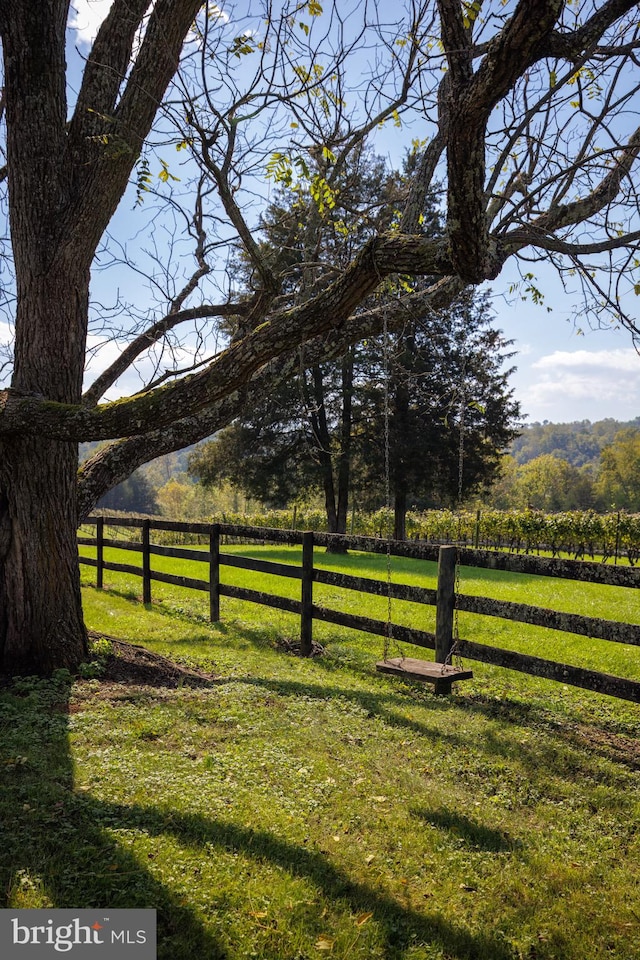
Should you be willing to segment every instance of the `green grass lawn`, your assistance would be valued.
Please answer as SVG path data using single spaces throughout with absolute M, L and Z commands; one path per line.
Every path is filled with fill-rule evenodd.
M 323 656 L 306 661 L 284 652 L 280 641 L 298 639 L 294 616 L 222 598 L 222 623 L 209 624 L 207 596 L 154 582 L 154 602 L 146 609 L 139 603 L 140 579 L 107 572 L 104 579 L 115 590 L 99 592 L 89 585 L 96 571 L 83 567 L 86 621 L 91 629 L 127 640 L 216 675 L 210 687 L 173 689 L 84 679 L 29 680 L 0 691 L 1 758 L 4 788 L 0 796 L 0 860 L 4 906 L 155 906 L 159 917 L 159 957 L 297 960 L 325 957 L 397 960 L 597 960 L 636 960 L 640 955 L 640 706 L 473 663 L 474 675 L 449 698 L 436 697 L 426 688 L 375 673 L 382 640 L 317 622 L 314 635 L 326 648 Z M 639 622 L 635 592 L 465 570 L 461 590 Z M 496 637 L 496 621 L 461 617 L 460 634 L 541 655 L 558 654 L 561 641 L 511 624 L 512 634 Z M 639 678 L 638 652 L 578 637 L 571 662 L 581 655 L 595 668 Z M 386 600 L 317 590 L 317 601 L 383 619 Z M 318 551 L 315 562 L 373 577 L 386 573 L 385 557 L 328 557 Z M 258 575 L 226 569 L 225 580 L 296 597 L 299 584 L 280 578 L 277 588 Z M 394 580 L 433 586 L 435 566 L 394 560 Z M 432 608 L 394 603 L 393 618 L 431 629 Z M 153 558 L 155 567 L 202 577 L 191 564 Z M 291 552 L 263 547 L 259 554 L 282 560 Z
M 636 590 L 475 568 L 460 568 L 460 592 L 523 603 L 624 622 L 640 623 L 640 602 Z M 588 641 L 581 637 L 503 620 L 460 613 L 458 623 L 460 637 L 632 679 L 640 680 L 640 653 L 637 648 L 605 641 Z M 314 584 L 314 602 L 331 608 L 382 620 L 387 619 L 388 603 L 385 598 Z M 387 556 L 357 553 L 336 557 L 316 548 L 314 566 L 385 581 L 387 574 Z M 368 661 L 383 654 L 383 640 L 315 621 L 314 636 L 321 644 L 347 644 L 351 655 L 358 655 Z M 222 582 L 299 599 L 300 581 L 223 566 L 221 576 Z M 299 622 L 296 617 L 222 598 L 221 605 L 223 623 L 237 616 L 272 624 L 291 640 L 298 638 Z M 183 610 L 208 619 L 207 595 L 156 582 L 152 583 L 153 599 L 172 612 Z M 390 560 L 393 581 L 436 588 L 437 564 L 394 557 Z M 435 626 L 435 607 L 392 600 L 391 611 L 393 622 L 433 632 Z M 223 546 L 224 552 L 301 566 L 301 548 L 292 547 L 256 546 Z M 207 580 L 208 564 L 153 556 L 152 569 Z M 105 584 L 128 594 L 141 595 L 141 578 L 105 571 Z M 105 552 L 105 559 L 132 564 L 141 563 L 134 552 L 110 549 Z M 417 648 L 392 646 L 391 655 L 433 656 Z M 501 676 L 502 670 L 477 664 L 473 666 L 484 675 Z M 87 584 L 95 582 L 95 571 L 85 567 L 82 573 Z

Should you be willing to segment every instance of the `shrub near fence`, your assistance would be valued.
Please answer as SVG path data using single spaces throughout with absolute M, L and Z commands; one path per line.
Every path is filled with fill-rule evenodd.
M 88 522 L 96 525 L 96 537 L 79 536 L 79 545 L 95 547 L 95 557 L 81 556 L 79 562 L 96 567 L 97 586 L 102 589 L 104 570 L 125 572 L 143 578 L 143 601 L 150 604 L 153 580 L 209 593 L 211 621 L 220 620 L 220 598 L 225 596 L 270 606 L 298 615 L 301 621 L 301 651 L 311 653 L 313 624 L 315 619 L 383 636 L 405 643 L 436 650 L 438 660 L 443 663 L 452 647 L 453 637 L 435 639 L 437 635 L 393 623 L 374 620 L 317 606 L 312 599 L 314 582 L 411 602 L 436 605 L 439 591 L 358 577 L 314 567 L 313 546 L 341 546 L 352 550 L 424 560 L 438 560 L 440 546 L 418 542 L 388 542 L 381 539 L 251 527 L 231 524 L 203 524 L 92 516 Z M 640 703 L 640 682 L 458 638 L 458 652 L 466 659 L 487 663 Z M 640 626 L 535 607 L 530 605 L 457 594 L 456 609 L 469 613 L 505 619 L 611 642 L 640 646 Z M 639 589 L 640 568 L 459 548 L 460 565 Z M 301 582 L 300 601 L 224 583 L 220 575 L 224 565 L 297 579 Z M 301 566 L 227 554 L 221 550 L 221 536 L 304 546 Z M 174 557 L 206 564 L 206 580 L 153 571 L 152 556 Z M 208 551 L 151 542 L 151 531 L 182 533 L 207 539 Z M 141 567 L 105 560 L 105 547 L 114 547 L 142 553 Z M 105 527 L 140 530 L 140 541 L 128 541 L 105 535 Z

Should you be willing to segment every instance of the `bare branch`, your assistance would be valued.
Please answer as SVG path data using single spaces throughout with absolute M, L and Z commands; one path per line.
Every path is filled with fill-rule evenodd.
M 114 442 L 100 449 L 81 466 L 79 473 L 79 508 L 81 519 L 87 516 L 106 492 L 146 462 L 204 439 L 230 423 L 243 411 L 270 392 L 281 381 L 300 372 L 300 359 L 296 353 L 275 359 L 255 373 L 242 388 L 207 406 L 194 415 L 180 419 L 168 427 Z M 458 279 L 452 278 L 437 283 L 427 290 L 404 296 L 391 303 L 362 311 L 354 319 L 353 326 L 341 328 L 330 337 L 318 337 L 307 342 L 302 353 L 302 364 L 306 369 L 341 356 L 350 344 L 380 332 L 385 325 L 389 331 L 400 330 L 408 320 L 427 312 L 440 311 L 450 306 L 465 288 Z
M 36 433 L 46 430 L 50 436 L 67 439 L 83 440 L 135 435 L 170 423 L 195 412 L 243 385 L 263 364 L 314 337 L 341 329 L 359 304 L 374 290 L 385 276 L 398 272 L 445 276 L 450 272 L 443 242 L 393 235 L 376 238 L 368 243 L 343 276 L 314 298 L 298 307 L 276 315 L 240 341 L 234 342 L 206 370 L 171 385 L 162 387 L 143 395 L 90 409 L 19 396 L 11 390 L 0 392 L 0 434 L 17 432 Z
M 531 245 L 543 250 L 563 253 L 572 257 L 596 254 L 632 247 L 640 242 L 640 230 L 625 234 L 621 237 L 613 238 L 592 243 L 575 243 L 567 242 L 553 236 L 543 237 L 537 236 L 535 241 L 531 239 L 532 235 L 530 232 L 517 230 L 508 234 L 509 244 L 516 243 L 520 234 L 525 246 Z

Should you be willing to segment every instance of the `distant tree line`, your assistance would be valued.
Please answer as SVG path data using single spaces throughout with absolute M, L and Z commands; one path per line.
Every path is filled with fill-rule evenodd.
M 614 442 L 620 431 L 626 429 L 640 429 L 640 416 L 631 421 L 623 422 L 610 418 L 593 422 L 586 420 L 565 423 L 539 422 L 525 425 L 511 445 L 510 452 L 518 464 L 523 464 L 544 454 L 550 454 L 576 467 L 590 466 L 595 472 L 599 466 L 600 456 L 603 449 Z
M 514 442 L 511 454 L 503 459 L 501 476 L 493 486 L 486 500 L 489 505 L 501 509 L 530 507 L 548 512 L 589 509 L 606 512 L 622 509 L 631 512 L 640 512 L 640 424 L 623 426 L 615 421 L 604 421 L 595 425 L 591 457 L 578 466 L 574 461 L 582 459 L 589 447 L 587 421 L 579 431 L 571 431 L 572 424 L 545 425 L 542 429 L 530 428 Z M 534 431 L 534 437 L 544 445 L 545 439 L 563 437 L 571 439 L 572 461 L 569 452 L 564 457 L 556 446 L 552 452 L 540 453 L 524 460 L 525 451 L 536 451 L 534 443 L 522 444 L 523 437 L 529 440 L 529 433 Z
M 586 421 L 575 431 L 576 424 L 546 424 L 529 427 L 513 441 L 509 452 L 499 460 L 494 481 L 466 498 L 466 502 L 500 510 L 519 510 L 530 508 L 550 513 L 574 510 L 595 510 L 602 513 L 622 510 L 640 514 L 640 423 L 623 424 L 612 419 L 591 425 Z M 294 473 L 282 472 L 282 488 L 286 495 L 271 501 L 248 495 L 242 485 L 222 480 L 205 484 L 196 481 L 196 464 L 206 461 L 213 449 L 219 454 L 227 444 L 225 439 L 220 446 L 212 448 L 205 444 L 193 451 L 191 475 L 188 471 L 188 455 L 164 457 L 139 471 L 100 502 L 102 508 L 139 513 L 157 513 L 177 519 L 205 519 L 213 514 L 269 511 L 274 503 L 279 506 L 305 503 L 319 509 L 326 506 L 323 495 L 317 486 L 315 492 L 306 480 L 296 487 Z M 598 450 L 596 457 L 579 466 L 557 453 L 539 453 L 519 464 L 517 456 L 523 457 L 523 449 L 536 453 L 534 443 L 523 446 L 522 437 L 552 434 L 569 436 L 578 433 L 588 438 L 590 425 L 594 428 Z M 385 501 L 379 474 L 376 482 L 353 491 L 353 507 L 360 513 L 377 510 Z M 408 498 L 409 510 L 449 505 L 456 500 L 456 476 L 450 484 L 450 498 L 442 497 L 441 503 L 425 498 Z M 451 468 L 455 476 L 456 454 L 455 448 L 456 431 L 454 423 L 449 450 Z M 244 461 L 248 476 L 260 469 Z M 375 448 L 379 450 L 384 437 L 380 434 Z

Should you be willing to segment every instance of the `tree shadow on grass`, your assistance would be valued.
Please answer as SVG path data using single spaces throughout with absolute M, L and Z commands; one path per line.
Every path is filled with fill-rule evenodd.
M 182 902 L 100 826 L 105 819 L 96 815 L 109 807 L 74 789 L 73 764 L 68 737 L 69 679 L 45 680 L 29 678 L 0 690 L 0 763 L 4 778 L 0 795 L 0 907 L 116 908 L 157 908 L 159 960 L 183 960 L 194 956 L 215 960 L 222 960 L 228 955 L 213 933 L 204 927 L 190 907 Z M 119 826 L 117 815 L 109 821 L 113 827 Z
M 488 827 L 484 824 L 455 810 L 443 808 L 438 810 L 411 809 L 410 813 L 417 818 L 463 842 L 468 849 L 493 853 L 506 853 L 511 852 L 522 843 L 513 839 L 507 832 Z
M 337 698 L 353 703 L 390 726 L 402 728 L 455 750 L 465 745 L 453 722 L 446 730 L 420 721 L 408 714 L 407 709 L 413 705 L 439 716 L 461 710 L 496 722 L 497 726 L 487 729 L 483 748 L 489 756 L 508 757 L 513 753 L 512 739 L 500 736 L 500 725 L 537 730 L 572 752 L 572 774 L 607 782 L 609 775 L 605 768 L 592 762 L 597 757 L 633 771 L 640 769 L 640 744 L 636 738 L 619 733 L 606 719 L 601 722 L 582 722 L 566 718 L 563 723 L 558 723 L 558 715 L 540 700 L 529 701 L 517 696 L 498 698 L 475 692 L 465 694 L 463 689 L 449 697 L 435 696 L 429 687 L 414 681 L 381 679 L 380 692 L 337 684 L 336 679 L 344 680 L 344 665 L 332 658 L 316 657 L 313 670 L 322 670 L 327 676 L 328 683 L 249 676 L 233 676 L 233 682 L 259 687 L 286 696 L 303 696 L 322 700 Z M 544 751 L 544 758 L 535 742 L 528 746 L 521 744 L 517 748 L 520 762 L 535 772 L 543 765 L 564 779 L 568 773 L 566 751 Z M 272 638 L 250 629 L 234 626 L 234 635 L 239 633 L 256 647 L 273 647 Z M 374 671 L 350 663 L 346 669 L 354 678 L 371 680 Z M 193 645 L 190 639 L 171 643 L 177 654 Z M 212 676 L 206 675 L 213 683 L 224 683 L 228 678 Z M 212 641 L 209 635 L 202 638 L 203 642 Z M 140 677 L 140 682 L 150 682 L 147 677 Z
M 358 706 L 373 720 L 380 720 L 387 726 L 406 730 L 433 745 L 437 750 L 466 751 L 469 747 L 468 735 L 460 731 L 459 717 L 452 716 L 451 723 L 442 723 L 442 717 L 457 710 L 478 714 L 497 723 L 487 724 L 474 735 L 474 747 L 488 760 L 514 760 L 523 771 L 536 779 L 541 769 L 571 785 L 582 778 L 607 785 L 610 781 L 611 771 L 597 761 L 604 759 L 619 767 L 620 774 L 627 775 L 640 767 L 640 744 L 633 739 L 600 732 L 597 728 L 562 726 L 541 707 L 520 709 L 520 702 L 503 703 L 497 712 L 494 705 L 461 699 L 456 700 L 418 693 L 417 699 L 399 689 L 396 694 L 383 689 L 379 693 L 342 686 L 291 680 L 277 680 L 261 677 L 234 677 L 233 682 L 260 688 L 281 696 L 313 698 L 319 700 L 340 699 Z M 431 711 L 436 721 L 430 724 L 410 715 L 410 709 L 413 703 L 422 710 Z M 520 728 L 539 735 L 526 743 L 512 735 Z M 501 723 L 507 732 L 503 734 Z
M 408 949 L 421 942 L 434 945 L 456 960 L 510 960 L 512 951 L 489 935 L 471 933 L 441 913 L 422 914 L 367 884 L 355 881 L 321 852 L 282 839 L 267 830 L 256 829 L 193 814 L 180 814 L 151 805 L 107 803 L 75 789 L 68 727 L 70 704 L 68 679 L 61 676 L 50 681 L 31 678 L 0 689 L 0 757 L 4 781 L 0 801 L 0 902 L 3 907 L 127 908 L 148 906 L 158 910 L 158 957 L 162 960 L 223 960 L 230 954 L 210 926 L 203 923 L 193 908 L 152 874 L 152 867 L 140 862 L 108 834 L 110 830 L 124 830 L 171 838 L 208 858 L 219 852 L 240 852 L 258 864 L 269 863 L 311 883 L 320 894 L 354 914 L 372 912 L 383 938 L 384 957 L 400 960 Z
M 420 943 L 437 945 L 443 949 L 447 957 L 458 960 L 477 958 L 489 960 L 512 960 L 512 951 L 506 944 L 490 935 L 474 934 L 446 918 L 445 912 L 424 914 L 401 904 L 391 897 L 367 884 L 355 881 L 343 870 L 333 864 L 320 851 L 311 850 L 278 837 L 273 833 L 195 815 L 175 815 L 168 820 L 156 808 L 135 805 L 124 807 L 112 807 L 113 813 L 125 824 L 135 825 L 151 835 L 157 836 L 170 834 L 190 848 L 210 852 L 212 847 L 228 852 L 242 853 L 260 862 L 267 862 L 287 871 L 291 876 L 310 881 L 333 905 L 340 904 L 354 916 L 371 911 L 384 936 L 384 957 L 400 960 L 408 948 L 413 948 Z
M 426 738 L 433 743 L 442 743 L 451 748 L 460 748 L 464 746 L 463 738 L 453 730 L 444 731 L 406 715 L 407 700 L 400 695 L 385 693 L 376 694 L 369 691 L 357 690 L 347 687 L 290 680 L 276 680 L 260 677 L 241 677 L 232 679 L 234 683 L 241 683 L 287 697 L 303 697 L 323 701 L 335 699 L 351 703 L 360 708 L 371 720 L 378 719 L 391 727 L 397 727 Z M 433 707 L 438 710 L 438 704 L 434 697 Z

